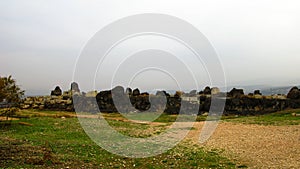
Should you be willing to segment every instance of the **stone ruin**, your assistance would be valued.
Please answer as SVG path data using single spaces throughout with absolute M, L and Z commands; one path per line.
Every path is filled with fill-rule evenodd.
M 289 92 L 287 96 L 283 95 L 263 96 L 259 90 L 256 90 L 252 93 L 245 95 L 243 89 L 238 89 L 234 88 L 230 91 L 226 93 L 222 92 L 216 87 L 211 88 L 207 87 L 201 91 L 193 90 L 187 93 L 179 91 L 173 94 L 170 94 L 165 91 L 157 91 L 156 94 L 150 94 L 146 92 L 142 92 L 137 88 L 133 90 L 129 87 L 125 89 L 121 86 L 117 86 L 112 89 L 98 92 L 96 91 L 86 92 L 88 93 L 80 92 L 78 83 L 72 82 L 70 90 L 63 92 L 58 85 L 51 92 L 50 96 L 26 97 L 21 105 L 21 108 L 26 109 L 42 109 L 68 111 L 75 111 L 74 106 L 74 101 L 76 101 L 76 110 L 80 111 L 96 113 L 100 111 L 109 113 L 114 112 L 146 112 L 163 111 L 169 114 L 178 114 L 179 112 L 187 114 L 195 113 L 193 110 L 198 110 L 196 113 L 199 114 L 207 113 L 211 108 L 211 100 L 212 96 L 216 96 L 216 99 L 226 99 L 226 103 L 224 111 L 224 115 L 252 115 L 268 113 L 293 108 L 300 108 L 300 91 L 297 87 L 293 87 Z M 118 100 L 115 104 L 114 100 Z
M 74 111 L 73 105 L 72 94 L 80 92 L 79 88 L 77 83 L 73 82 L 71 85 L 71 89 L 67 91 L 62 92 L 61 88 L 57 85 L 54 90 L 52 90 L 49 96 L 42 96 L 26 97 L 20 105 L 21 109 L 36 109 L 53 110 L 72 111 Z
M 62 91 L 59 86 L 56 86 L 54 90 L 51 91 L 51 96 L 58 96 L 62 95 Z
M 287 98 L 292 99 L 300 99 L 300 89 L 299 91 L 298 87 L 292 87 L 294 88 L 290 89 L 289 93 L 287 94 Z

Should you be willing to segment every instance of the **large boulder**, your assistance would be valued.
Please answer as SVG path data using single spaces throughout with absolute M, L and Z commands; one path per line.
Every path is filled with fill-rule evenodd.
M 292 99 L 300 99 L 300 89 L 299 91 L 298 87 L 292 87 L 294 88 L 290 89 L 289 93 L 287 94 L 287 98 Z
M 80 93 L 79 85 L 75 82 L 72 82 L 71 85 L 71 91 L 75 93 L 76 92 Z
M 59 86 L 56 86 L 54 90 L 51 91 L 51 96 L 61 96 L 62 95 L 62 91 Z
M 132 89 L 128 87 L 127 86 L 125 93 L 125 94 L 130 95 L 132 95 Z
M 244 95 L 244 93 L 243 89 L 239 89 L 233 88 L 228 94 L 228 96 L 236 98 L 240 97 Z
M 261 95 L 263 94 L 259 91 L 261 90 L 255 90 L 254 93 L 254 95 Z
M 208 95 L 212 94 L 211 93 L 211 89 L 208 85 L 207 88 L 206 86 L 203 92 L 203 94 Z
M 118 96 L 123 96 L 124 94 L 124 88 L 121 86 L 117 86 L 115 87 L 111 90 L 111 91 L 113 95 Z
M 211 88 L 211 93 L 212 95 L 216 95 L 220 93 L 220 89 L 218 87 L 215 87 Z
M 143 96 L 149 96 L 149 93 L 148 92 L 144 92 L 139 95 Z
M 137 88 L 133 90 L 132 95 L 135 96 L 139 96 L 140 94 L 140 92 L 138 88 Z

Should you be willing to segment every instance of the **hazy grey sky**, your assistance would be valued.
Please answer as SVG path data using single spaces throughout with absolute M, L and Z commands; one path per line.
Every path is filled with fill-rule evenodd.
M 20 1 L 11 0 L 7 1 L 0 1 L 0 76 L 12 75 L 25 90 L 31 94 L 47 92 L 59 84 L 65 91 L 69 88 L 76 60 L 84 46 L 91 37 L 104 26 L 126 16 L 143 13 L 159 13 L 171 15 L 187 21 L 199 29 L 209 40 L 216 50 L 223 64 L 228 85 L 245 85 L 258 84 L 278 86 L 300 84 L 299 74 L 300 70 L 300 2 L 296 0 L 217 0 L 202 1 L 196 0 L 192 1 L 156 0 L 136 0 L 126 1 L 122 0 L 82 1 L 71 0 L 67 1 Z M 107 87 L 99 86 L 99 89 Z M 147 85 L 152 82 L 146 81 Z

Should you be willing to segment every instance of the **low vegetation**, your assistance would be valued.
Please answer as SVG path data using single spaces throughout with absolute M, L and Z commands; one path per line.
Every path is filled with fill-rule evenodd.
M 190 143 L 182 143 L 165 153 L 154 157 L 136 159 L 121 157 L 110 153 L 96 145 L 85 133 L 81 127 L 74 113 L 46 111 L 40 112 L 27 110 L 18 112 L 19 120 L 13 120 L 10 126 L 5 126 L 0 129 L 1 134 L 0 139 L 0 168 L 79 168 L 236 168 L 235 164 L 226 158 L 219 155 L 217 151 L 208 151 L 197 145 Z M 161 122 L 154 126 L 145 124 L 134 123 L 122 120 L 120 120 L 120 115 L 115 114 L 105 115 L 110 124 L 118 130 L 122 130 L 125 134 L 137 137 L 148 137 L 140 131 L 154 130 L 150 134 L 155 134 L 167 125 Z
M 300 123 L 300 109 L 297 109 L 293 110 L 287 110 L 274 113 L 261 115 L 253 116 L 243 116 L 232 118 L 226 119 L 225 121 L 237 123 L 249 124 L 268 125 L 274 125 L 278 126 L 289 125 L 299 125 Z
M 14 119 L 7 125 L 0 125 L 0 168 L 84 168 L 183 168 L 232 168 L 247 167 L 243 165 L 237 167 L 233 162 L 226 158 L 221 156 L 219 150 L 205 150 L 201 147 L 186 140 L 167 152 L 163 154 L 153 157 L 135 159 L 118 156 L 110 153 L 100 147 L 90 140 L 81 127 L 75 113 L 55 111 L 22 110 L 16 113 Z M 145 114 L 126 114 L 125 117 L 120 114 L 114 113 L 103 115 L 110 125 L 123 134 L 133 137 L 143 138 L 158 134 L 162 132 L 177 119 L 176 115 L 157 114 L 153 113 Z M 300 109 L 255 116 L 223 116 L 221 120 L 227 122 L 248 124 L 271 125 L 300 125 Z M 182 115 L 182 121 L 202 121 L 206 120 L 206 116 L 197 116 Z M 89 118 L 94 118 L 94 115 Z

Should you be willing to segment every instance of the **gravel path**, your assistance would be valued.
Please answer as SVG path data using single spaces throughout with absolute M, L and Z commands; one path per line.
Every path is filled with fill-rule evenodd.
M 251 168 L 300 168 L 300 125 L 288 126 L 270 126 L 254 125 L 240 124 L 225 122 L 219 123 L 218 127 L 212 136 L 207 142 L 202 145 L 206 148 L 211 149 L 225 150 L 221 153 L 241 165 L 243 164 Z M 194 126 L 197 130 L 191 130 L 188 136 L 188 139 L 192 139 L 194 142 L 198 141 L 199 135 L 199 130 L 203 127 L 203 122 L 196 122 Z

